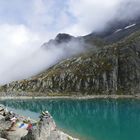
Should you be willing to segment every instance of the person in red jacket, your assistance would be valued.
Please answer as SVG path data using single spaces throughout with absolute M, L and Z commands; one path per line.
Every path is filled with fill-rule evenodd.
M 27 130 L 30 131 L 32 130 L 33 126 L 30 120 L 28 122 Z

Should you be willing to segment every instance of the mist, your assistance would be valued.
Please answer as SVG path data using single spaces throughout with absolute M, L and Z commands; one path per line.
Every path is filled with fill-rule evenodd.
M 13 42 L 9 42 L 10 40 L 1 47 L 0 48 L 1 55 L 0 56 L 0 84 L 2 85 L 14 81 L 29 78 L 46 70 L 50 67 L 62 60 L 68 58 L 84 51 L 85 51 L 84 42 L 82 41 L 70 40 L 70 41 L 66 43 L 62 43 L 57 45 L 53 44 L 49 45 L 50 46 L 40 44 L 40 41 L 37 39 L 30 42 L 22 40 L 24 38 L 24 34 L 29 37 L 29 34 L 27 34 L 27 31 L 23 31 L 24 32 L 21 36 L 21 44 L 19 45 L 20 42 Z M 22 29 L 25 30 L 22 26 L 20 28 L 19 26 L 20 34 Z M 32 34 L 30 40 L 33 36 L 35 38 Z M 14 36 L 10 36 L 10 38 L 12 37 Z M 19 34 L 18 36 L 15 37 L 19 37 Z M 8 45 L 11 44 L 11 46 Z M 10 31 L 11 33 L 11 28 Z
M 32 0 L 28 1 L 24 0 L 13 0 L 11 5 L 10 1 L 1 0 L 0 3 L 3 6 L 0 10 L 0 85 L 7 83 L 17 80 L 28 78 L 37 74 L 45 70 L 62 60 L 82 52 L 85 51 L 84 42 L 76 42 L 73 40 L 68 43 L 64 43 L 60 45 L 53 45 L 48 48 L 41 47 L 44 42 L 46 42 L 55 37 L 58 33 L 62 32 L 70 34 L 76 36 L 80 36 L 88 34 L 92 32 L 99 32 L 107 28 L 113 20 L 123 21 L 128 20 L 132 20 L 140 16 L 140 0 L 88 0 L 53 0 L 55 1 L 49 0 L 47 2 L 44 0 Z
M 69 13 L 72 13 L 76 20 L 74 24 L 73 24 L 68 28 L 64 29 L 64 32 L 70 33 L 78 36 L 80 33 L 80 35 L 84 35 L 88 34 L 92 32 L 99 32 L 105 29 L 110 26 L 110 25 L 113 20 L 118 21 L 132 20 L 140 16 L 140 0 L 98 0 L 70 0 L 68 6 L 69 4 Z

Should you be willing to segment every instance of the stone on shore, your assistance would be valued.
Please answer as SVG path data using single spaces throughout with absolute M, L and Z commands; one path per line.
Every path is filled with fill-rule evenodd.
M 8 134 L 7 139 L 10 140 L 21 140 L 21 137 L 25 136 L 26 134 L 27 136 L 28 131 L 24 129 L 18 128 L 16 128 L 16 131 L 9 131 Z
M 43 113 L 40 117 L 40 120 L 34 124 L 32 128 L 29 130 L 28 130 L 25 128 L 18 128 L 20 127 L 16 124 L 13 129 L 8 130 L 11 126 L 11 119 L 7 120 L 7 116 L 4 116 L 0 115 L 0 140 L 79 140 L 74 138 L 73 138 L 67 134 L 66 134 L 58 129 L 56 127 L 55 122 L 50 114 L 46 111 L 47 113 L 43 115 Z M 23 121 L 19 115 L 18 120 L 20 122 L 22 122 Z M 32 120 L 30 120 L 31 122 L 32 124 Z M 13 114 L 10 115 L 13 116 Z M 26 117 L 25 119 L 27 119 Z
M 37 126 L 38 127 L 33 128 L 33 130 L 28 132 L 28 133 L 24 138 L 23 136 L 21 140 L 79 140 L 74 138 L 73 138 L 70 136 L 58 130 L 56 127 L 54 120 L 50 117 L 51 118 L 43 118 L 39 123 Z

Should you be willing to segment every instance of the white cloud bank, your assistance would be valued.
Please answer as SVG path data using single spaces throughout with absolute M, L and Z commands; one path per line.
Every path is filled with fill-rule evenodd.
M 41 47 L 42 43 L 42 41 L 37 34 L 34 34 L 24 26 L 22 25 L 18 26 L 2 25 L 4 26 L 0 26 L 0 43 L 1 41 L 0 50 L 0 84 L 3 84 L 8 83 L 15 80 L 19 80 L 21 79 L 28 78 L 31 76 L 35 75 L 44 70 L 63 59 L 76 54 L 82 51 L 84 51 L 84 47 L 82 47 L 82 42 L 80 46 L 80 43 L 75 41 L 71 41 L 68 43 L 64 43 L 60 45 L 57 46 L 53 45 L 48 48 L 47 47 L 45 48 Z
M 109 24 L 113 19 L 120 20 L 120 21 L 133 19 L 138 16 L 140 16 L 140 0 L 69 0 L 69 12 L 74 16 L 76 20 L 75 24 L 72 24 L 71 27 L 65 29 L 64 31 L 75 35 L 85 35 L 93 31 L 100 31 L 109 26 Z
M 36 74 L 46 69 L 60 60 L 76 53 L 83 50 L 83 47 L 81 50 L 78 44 L 72 41 L 71 44 L 64 44 L 61 46 L 53 46 L 52 49 L 45 51 L 39 48 L 42 44 L 51 38 L 54 38 L 55 35 L 60 32 L 64 32 L 69 33 L 76 36 L 88 34 L 92 31 L 98 31 L 102 30 L 114 19 L 123 20 L 132 19 L 139 15 L 140 11 L 140 0 L 90 0 L 29 0 L 13 0 L 11 5 L 11 0 L 1 0 L 0 5 L 3 5 L 0 10 L 0 84 L 11 82 L 11 81 L 26 78 Z

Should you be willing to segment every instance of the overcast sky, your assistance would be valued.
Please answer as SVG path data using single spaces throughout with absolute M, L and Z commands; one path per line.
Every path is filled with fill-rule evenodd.
M 65 32 L 74 35 L 84 35 L 89 33 L 93 31 L 102 29 L 113 17 L 117 18 L 124 19 L 128 17 L 132 18 L 134 14 L 138 14 L 140 12 L 139 8 L 140 4 L 140 0 L 0 0 L 0 27 L 10 32 L 10 38 L 16 32 L 19 40 L 18 43 L 22 43 L 28 41 L 27 36 L 36 40 L 42 38 L 41 41 L 46 39 L 47 40 L 54 37 L 57 33 L 61 32 Z
M 0 83 L 6 78 L 4 77 L 5 73 L 10 70 L 10 77 L 17 77 L 12 79 L 18 79 L 18 73 L 22 73 L 24 75 L 28 65 L 24 65 L 27 61 L 28 56 L 32 61 L 30 63 L 30 68 L 32 63 L 36 61 L 40 64 L 41 61 L 45 59 L 44 56 L 41 60 L 31 58 L 35 52 L 39 49 L 42 44 L 50 39 L 55 37 L 58 33 L 63 32 L 71 34 L 77 36 L 85 35 L 94 31 L 99 31 L 107 27 L 110 21 L 114 19 L 123 20 L 130 19 L 136 17 L 140 12 L 140 0 L 0 0 L 0 79 L 1 77 Z M 44 66 L 46 61 L 50 62 L 54 56 L 52 54 L 43 64 Z M 20 71 L 18 67 L 17 70 L 13 70 L 18 64 L 22 71 Z M 11 71 L 15 71 L 15 75 Z M 40 65 L 35 66 L 40 68 Z M 43 55 L 38 55 L 38 59 L 39 57 Z M 21 61 L 23 66 L 21 68 Z

